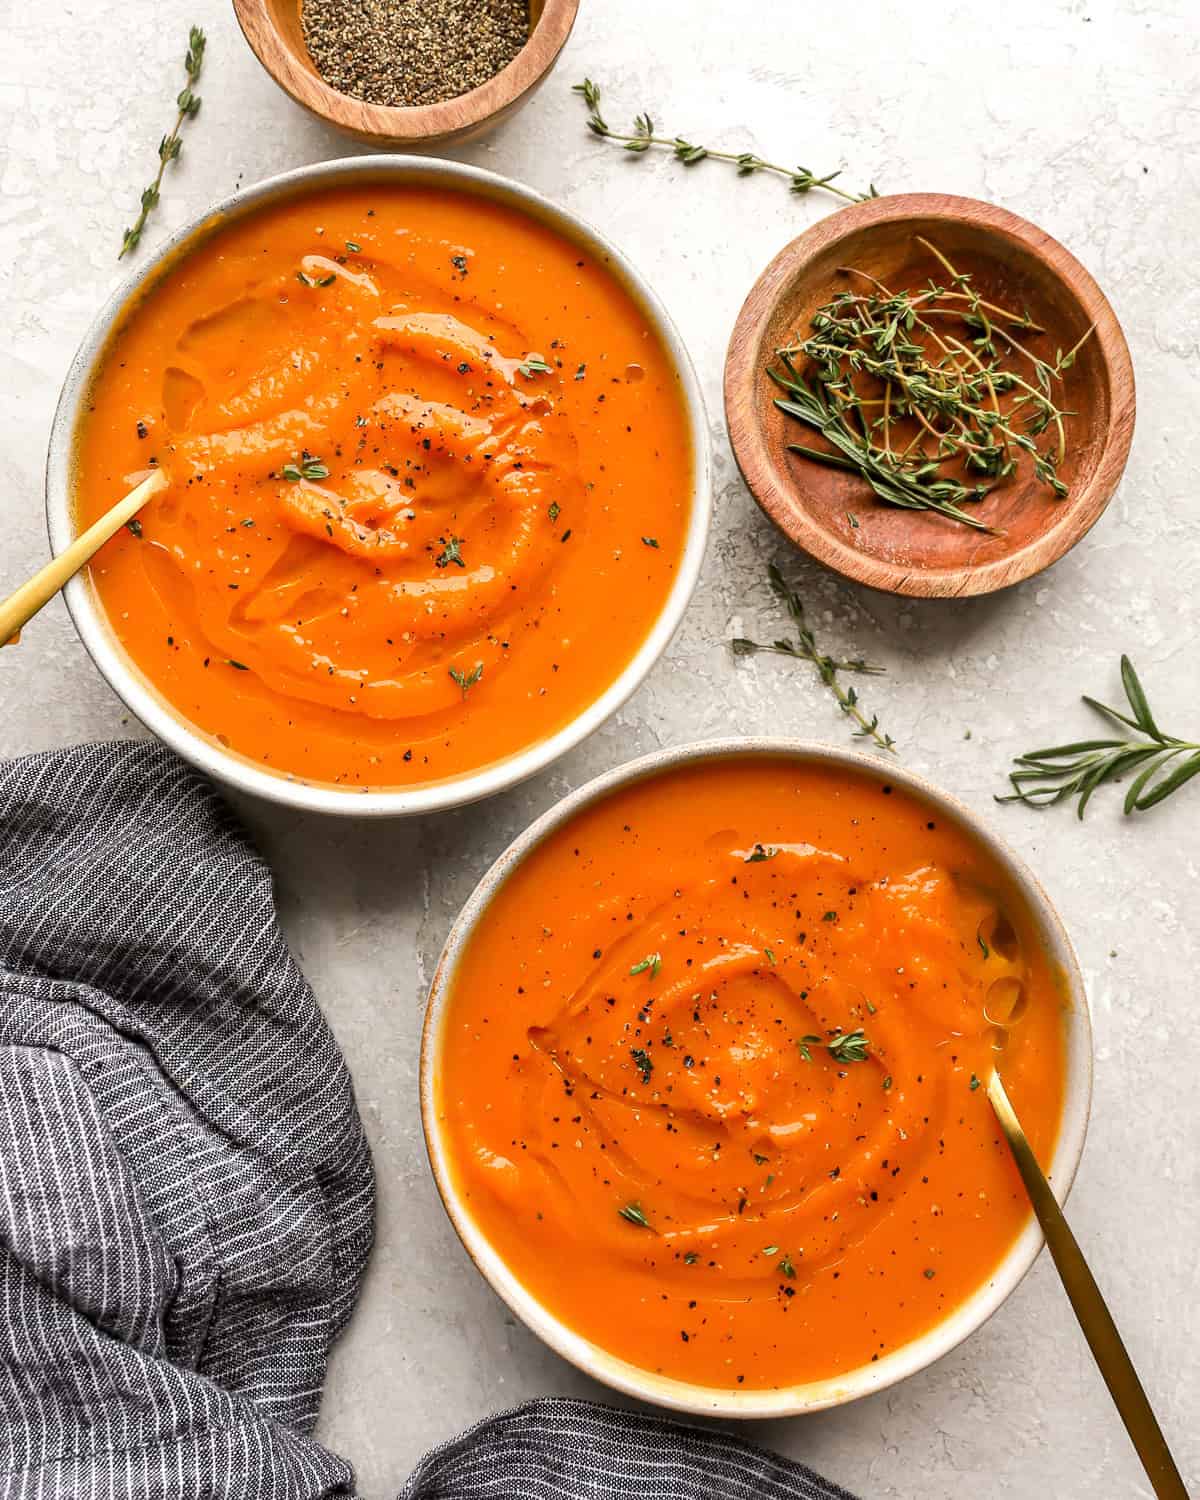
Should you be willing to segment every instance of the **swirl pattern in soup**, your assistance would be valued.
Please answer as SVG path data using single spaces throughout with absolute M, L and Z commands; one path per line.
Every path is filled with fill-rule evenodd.
M 110 621 L 138 666 L 184 717 L 234 751 L 270 769 L 317 782 L 380 786 L 425 783 L 465 774 L 547 737 L 577 716 L 617 678 L 660 615 L 676 577 L 690 514 L 692 462 L 679 378 L 646 313 L 602 261 L 531 217 L 472 193 L 381 186 L 313 192 L 200 238 L 127 314 L 100 363 L 78 444 L 77 489 L 80 522 L 89 523 L 153 464 L 166 467 L 172 485 L 93 566 L 93 579 Z
M 1064 1089 L 1063 995 L 1028 915 L 988 855 L 962 830 L 906 792 L 853 771 L 774 758 L 746 757 L 671 770 L 611 794 L 552 833 L 504 882 L 466 946 L 451 986 L 436 1056 L 437 1104 L 455 1182 L 477 1224 L 525 1286 L 565 1323 L 631 1364 L 695 1384 L 736 1389 L 780 1388 L 834 1377 L 892 1352 L 946 1316 L 989 1277 L 1029 1218 L 1027 1201 L 982 1087 L 997 1061 L 1036 1150 L 1048 1157 L 1057 1134 Z

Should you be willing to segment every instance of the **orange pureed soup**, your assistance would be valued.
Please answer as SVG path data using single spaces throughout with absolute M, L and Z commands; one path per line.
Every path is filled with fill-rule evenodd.
M 645 310 L 597 255 L 540 222 L 479 194 L 380 184 L 317 190 L 200 237 L 124 318 L 100 361 L 76 448 L 78 522 L 91 522 L 154 464 L 167 468 L 172 484 L 93 564 L 94 583 L 112 626 L 137 666 L 185 719 L 246 759 L 295 778 L 360 787 L 417 784 L 463 775 L 548 738 L 601 696 L 634 656 L 663 609 L 681 564 L 694 478 L 687 413 L 677 373 Z
M 1025 909 L 991 858 L 957 825 L 881 777 L 778 758 L 751 756 L 675 769 L 608 795 L 550 835 L 502 885 L 464 951 L 448 997 L 436 1062 L 436 1101 L 454 1182 L 472 1218 L 526 1289 L 570 1327 L 633 1365 L 710 1388 L 772 1389 L 834 1377 L 883 1357 L 931 1328 L 987 1281 L 1029 1219 L 1029 1206 L 983 1088 L 995 1059 L 1041 1160 L 1050 1157 L 1064 1099 L 1066 995 Z

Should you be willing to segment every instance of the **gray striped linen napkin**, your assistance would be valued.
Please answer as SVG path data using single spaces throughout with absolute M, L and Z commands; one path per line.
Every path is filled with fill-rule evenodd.
M 211 786 L 161 746 L 123 742 L 35 755 L 0 765 L 0 1495 L 6 1500 L 307 1500 L 355 1495 L 353 1469 L 312 1438 L 330 1348 L 352 1311 L 373 1241 L 374 1176 L 347 1069 L 310 989 L 290 955 L 276 920 L 270 873 Z M 633 1500 L 851 1500 L 808 1470 L 727 1435 L 577 1401 L 543 1400 L 490 1419 L 426 1457 L 403 1491 L 403 1500 Z

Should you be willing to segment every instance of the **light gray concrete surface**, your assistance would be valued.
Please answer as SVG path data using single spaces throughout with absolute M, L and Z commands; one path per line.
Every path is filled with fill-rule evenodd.
M 634 161 L 589 139 L 569 85 L 587 73 L 605 85 L 613 124 L 646 107 L 670 130 L 823 170 L 845 163 L 848 183 L 965 193 L 998 201 L 1042 225 L 1079 255 L 1111 297 L 1131 343 L 1140 391 L 1137 435 L 1125 482 L 1094 534 L 1047 575 L 986 601 L 917 604 L 852 590 L 797 558 L 789 559 L 824 639 L 887 664 L 866 688 L 906 762 L 979 808 L 1043 876 L 1078 945 L 1095 1015 L 1097 1071 L 1092 1133 L 1071 1205 L 1074 1221 L 1188 1476 L 1200 1480 L 1197 1279 L 1197 877 L 1200 783 L 1145 819 L 1122 821 L 1115 793 L 1098 796 L 1087 822 L 991 804 L 1012 753 L 1090 730 L 1078 693 L 1116 694 L 1118 653 L 1131 651 L 1169 728 L 1200 737 L 1197 652 L 1200 285 L 1194 244 L 1200 224 L 1200 43 L 1193 0 L 950 0 L 936 7 L 863 0 L 853 8 L 768 0 L 588 0 L 557 73 L 529 109 L 462 157 L 527 181 L 601 225 L 651 279 L 682 328 L 708 393 L 718 511 L 703 582 L 675 645 L 628 707 L 587 744 L 540 778 L 484 806 L 415 823 L 365 826 L 243 806 L 276 869 L 285 925 L 352 1065 L 380 1177 L 378 1245 L 360 1308 L 334 1359 L 320 1435 L 354 1460 L 369 1500 L 393 1494 L 422 1450 L 480 1416 L 538 1393 L 602 1394 L 517 1327 L 462 1254 L 430 1183 L 417 1117 L 417 1053 L 425 985 L 453 915 L 483 868 L 532 817 L 593 774 L 651 748 L 715 734 L 772 731 L 842 741 L 848 728 L 810 674 L 773 659 L 733 664 L 723 642 L 774 620 L 763 578 L 767 560 L 789 554 L 737 479 L 721 424 L 720 375 L 728 329 L 753 278 L 783 243 L 832 207 L 765 178 L 740 182 L 714 163 L 685 171 L 663 158 Z M 204 24 L 211 38 L 202 105 L 145 246 L 243 181 L 355 149 L 287 102 L 251 57 L 225 0 L 0 0 L 0 508 L 5 592 L 44 558 L 40 470 L 56 393 L 75 343 L 118 275 L 115 255 L 171 108 L 188 23 Z M 976 1337 L 922 1376 L 844 1411 L 758 1428 L 755 1435 L 871 1497 L 1142 1497 L 1150 1494 L 1046 1259 Z M 57 603 L 0 662 L 0 753 L 141 732 L 95 673 Z

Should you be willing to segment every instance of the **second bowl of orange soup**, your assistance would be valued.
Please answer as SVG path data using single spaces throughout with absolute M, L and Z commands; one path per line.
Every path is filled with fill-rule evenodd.
M 1032 1263 L 1042 1239 L 985 1094 L 997 1066 L 1058 1196 L 1066 1196 L 1082 1150 L 1090 1097 L 1091 1024 L 1070 941 L 1035 879 L 968 811 L 906 772 L 848 753 L 781 741 L 722 742 L 662 753 L 594 781 L 537 822 L 487 874 L 452 931 L 431 992 L 421 1068 L 425 1139 L 443 1200 L 468 1253 L 511 1308 L 558 1352 L 611 1387 L 681 1410 L 745 1416 L 783 1415 L 833 1405 L 885 1387 L 948 1351 L 997 1309 Z
M 456 163 L 388 156 L 310 166 L 243 192 L 176 237 L 101 315 L 74 363 L 56 417 L 46 482 L 51 538 L 57 550 L 153 467 L 165 468 L 171 484 L 66 590 L 72 617 L 98 665 L 135 714 L 189 759 L 240 788 L 301 807 L 353 812 L 408 813 L 471 801 L 536 771 L 596 727 L 639 683 L 677 626 L 700 568 L 711 505 L 704 414 L 693 370 L 666 313 L 629 265 L 591 229 L 522 186 Z

